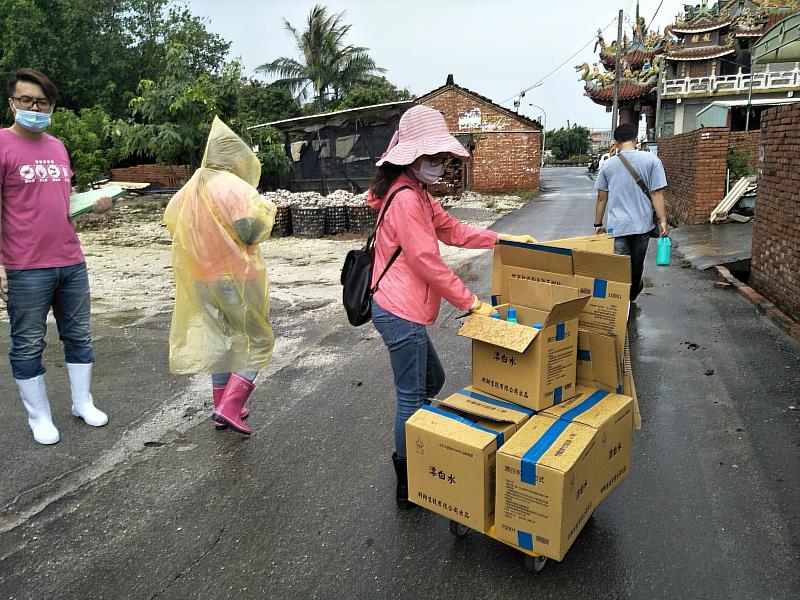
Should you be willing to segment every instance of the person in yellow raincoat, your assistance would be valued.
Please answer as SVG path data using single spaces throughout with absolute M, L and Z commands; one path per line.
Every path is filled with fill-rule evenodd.
M 165 210 L 164 220 L 172 239 L 173 268 L 176 285 L 175 303 L 170 332 L 170 369 L 175 374 L 211 373 L 215 426 L 221 429 L 227 426 L 249 435 L 250 429 L 242 420 L 250 413 L 244 406 L 253 390 L 255 377 L 269 366 L 274 344 L 274 336 L 269 320 L 269 303 L 267 273 L 259 244 L 269 238 L 276 211 L 275 205 L 261 197 L 256 189 L 261 173 L 260 162 L 250 148 L 219 119 L 214 118 L 201 166 L 187 183 L 173 196 Z

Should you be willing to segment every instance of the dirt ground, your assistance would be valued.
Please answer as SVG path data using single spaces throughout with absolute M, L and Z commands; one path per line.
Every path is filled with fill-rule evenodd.
M 93 318 L 117 326 L 126 326 L 158 313 L 171 311 L 174 298 L 170 238 L 160 219 L 169 197 L 133 196 L 121 200 L 104 216 L 88 215 L 78 217 L 76 225 L 89 269 L 93 304 Z M 329 311 L 338 310 L 341 291 L 339 276 L 342 263 L 347 251 L 362 244 L 364 238 L 349 234 L 316 239 L 290 237 L 269 239 L 262 247 L 269 272 L 272 307 L 323 312 L 317 316 L 324 317 Z M 442 198 L 443 205 L 463 222 L 475 226 L 488 227 L 503 215 L 521 206 L 525 201 L 517 196 L 492 196 L 468 193 L 461 198 Z M 475 254 L 484 251 L 453 248 L 442 245 L 442 255 L 449 266 L 456 268 Z M 3 305 L 0 309 L 0 319 L 8 321 Z

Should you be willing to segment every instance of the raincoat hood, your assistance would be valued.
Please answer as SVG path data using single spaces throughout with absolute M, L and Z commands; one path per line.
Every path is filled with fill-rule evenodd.
M 261 164 L 257 157 L 250 147 L 221 120 L 216 116 L 213 121 L 202 161 L 201 167 L 211 170 L 229 172 L 242 179 L 254 188 L 258 186 L 261 174 Z

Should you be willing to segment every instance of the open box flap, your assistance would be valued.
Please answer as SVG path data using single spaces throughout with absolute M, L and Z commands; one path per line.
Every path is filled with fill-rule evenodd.
M 619 389 L 623 384 L 621 368 L 621 360 L 617 352 L 616 339 L 612 336 L 581 329 L 579 333 L 578 362 L 590 363 L 593 381 L 604 385 L 615 391 Z
M 503 271 L 503 266 L 509 266 L 569 275 L 573 275 L 572 250 L 565 248 L 560 248 L 537 244 L 526 244 L 501 240 L 494 248 L 492 276 L 492 294 L 502 294 L 503 282 L 505 275 Z
M 631 275 L 630 256 L 614 255 L 574 250 L 572 254 L 574 275 L 614 281 L 625 284 L 631 284 Z
M 543 311 L 550 311 L 555 305 L 581 297 L 580 291 L 576 288 L 520 279 L 515 279 L 509 282 L 509 301 L 512 305 L 528 307 Z
M 469 315 L 458 331 L 458 335 L 491 344 L 520 353 L 524 352 L 536 337 L 540 330 L 480 315 Z
M 587 294 L 576 298 L 561 302 L 552 307 L 544 323 L 544 327 L 555 325 L 571 319 L 576 319 L 590 298 Z

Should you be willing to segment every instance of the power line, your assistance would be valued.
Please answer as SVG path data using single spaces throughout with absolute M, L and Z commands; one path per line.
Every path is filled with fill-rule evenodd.
M 529 91 L 543 82 L 562 68 L 596 40 L 597 36 L 596 33 L 592 38 L 577 51 L 554 69 L 529 87 L 501 102 L 499 104 L 504 104 L 520 96 Z M 615 17 L 604 27 L 603 27 L 601 32 L 605 32 L 613 23 L 617 21 L 617 17 Z
M 661 1 L 658 6 L 649 23 L 646 28 L 647 31 L 649 31 L 660 9 L 663 4 L 663 0 L 661 0 Z

